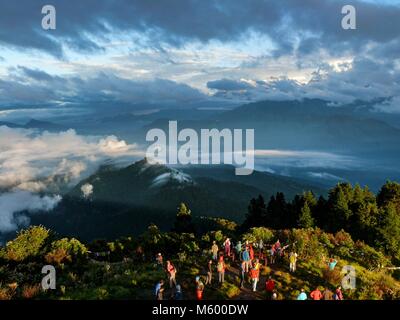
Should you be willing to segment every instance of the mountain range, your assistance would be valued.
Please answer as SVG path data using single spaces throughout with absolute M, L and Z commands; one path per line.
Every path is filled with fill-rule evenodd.
M 151 164 L 145 159 L 123 168 L 117 168 L 110 166 L 103 166 L 97 173 L 82 181 L 64 196 L 60 204 L 50 213 L 35 214 L 32 218 L 32 222 L 43 224 L 62 234 L 77 236 L 87 239 L 100 238 L 110 238 L 132 233 L 137 234 L 144 231 L 150 223 L 155 223 L 162 229 L 167 230 L 172 227 L 178 205 L 182 202 L 186 203 L 192 211 L 193 217 L 198 218 L 205 216 L 228 218 L 238 222 L 243 221 L 250 199 L 261 194 L 267 199 L 278 191 L 282 191 L 289 197 L 299 194 L 307 190 L 313 190 L 317 195 L 327 192 L 322 187 L 310 184 L 290 178 L 257 171 L 250 176 L 235 176 L 234 167 L 229 165 L 213 166 L 194 166 L 183 169 L 173 168 L 158 164 Z M 84 193 L 88 185 L 90 192 Z

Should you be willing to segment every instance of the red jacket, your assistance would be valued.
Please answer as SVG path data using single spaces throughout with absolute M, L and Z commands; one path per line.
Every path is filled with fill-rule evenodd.
M 318 290 L 315 290 L 310 293 L 310 297 L 314 300 L 321 300 L 323 296 L 321 292 L 319 291 L 321 290 L 316 289 Z
M 275 282 L 272 280 L 268 280 L 266 283 L 266 291 L 271 292 L 274 290 L 275 286 Z

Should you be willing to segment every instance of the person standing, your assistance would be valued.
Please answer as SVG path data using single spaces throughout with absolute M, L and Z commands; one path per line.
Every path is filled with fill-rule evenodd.
M 182 290 L 180 285 L 178 284 L 177 283 L 176 287 L 174 299 L 177 300 L 182 300 Z
M 231 242 L 229 238 L 226 238 L 225 243 L 224 241 L 225 256 L 230 257 L 231 246 Z
M 206 283 L 204 284 L 208 285 L 211 285 L 212 281 L 212 267 L 213 261 L 211 260 L 209 260 L 207 268 L 207 274 Z
M 247 247 L 246 247 L 242 254 L 242 261 L 245 262 L 245 271 L 246 273 L 249 272 L 250 261 L 250 257 L 249 252 Z
M 245 261 L 242 261 L 241 264 L 241 271 L 240 288 L 243 289 L 244 287 L 245 278 L 246 270 L 246 265 Z
M 226 266 L 225 267 L 224 257 L 221 255 L 217 265 L 217 269 L 219 278 L 219 283 L 222 284 L 224 283 L 224 277 Z
M 159 268 L 163 268 L 163 257 L 161 253 L 158 253 L 156 257 L 156 263 Z
M 252 243 L 251 245 L 250 243 L 249 250 L 250 261 L 253 261 L 254 257 L 254 251 Z
M 337 260 L 332 258 L 330 258 L 328 265 L 330 271 L 333 271 L 334 270 L 337 263 Z
M 333 300 L 333 292 L 330 290 L 329 289 L 327 286 L 323 292 L 323 299 L 326 300 Z
M 337 287 L 335 294 L 335 300 L 344 300 L 343 295 L 341 288 L 341 286 Z
M 156 285 L 155 290 L 155 294 L 156 300 L 163 300 L 163 295 L 164 289 L 163 284 L 164 286 L 164 280 L 160 280 Z
M 298 256 L 297 253 L 292 251 L 291 253 L 290 251 L 289 258 L 289 266 L 290 272 L 294 272 L 296 271 L 297 257 Z
M 196 279 L 196 296 L 197 300 L 202 300 L 203 297 L 204 285 L 199 276 L 197 276 Z
M 257 285 L 259 277 L 259 269 L 258 271 L 255 267 L 250 270 L 250 276 L 252 283 L 252 288 L 253 292 L 256 292 Z
M 297 297 L 297 300 L 307 300 L 307 294 L 305 292 L 304 288 L 302 288 L 300 293 Z
M 240 259 L 240 257 L 242 250 L 242 245 L 241 241 L 238 241 L 235 247 L 236 254 Z
M 176 286 L 176 269 L 173 264 L 169 261 L 167 261 L 167 265 L 166 267 L 169 280 L 170 288 L 173 288 L 173 286 Z
M 216 245 L 216 241 L 213 241 L 213 244 L 211 248 L 212 256 L 214 261 L 217 261 L 218 257 L 218 253 L 219 249 L 217 243 Z
M 320 300 L 324 297 L 323 296 L 321 292 L 318 287 L 315 290 L 310 293 L 310 296 L 312 300 Z

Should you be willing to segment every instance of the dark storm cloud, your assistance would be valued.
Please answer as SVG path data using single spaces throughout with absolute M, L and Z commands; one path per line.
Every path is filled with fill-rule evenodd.
M 228 79 L 219 79 L 221 80 L 216 80 L 207 82 L 207 86 L 209 89 L 213 89 L 227 91 L 232 91 L 249 89 L 252 86 L 246 82 Z
M 49 1 L 20 0 L 21 1 L 2 1 L 0 13 L 0 41 L 7 45 L 44 50 L 56 56 L 62 56 L 62 43 L 78 51 L 92 51 L 101 49 L 90 34 L 106 39 L 114 30 L 127 31 L 134 30 L 144 32 L 150 35 L 154 44 L 161 41 L 179 45 L 189 40 L 207 41 L 211 39 L 216 39 L 224 41 L 238 39 L 245 31 L 254 30 L 269 35 L 277 44 L 276 55 L 291 53 L 300 38 L 299 54 L 309 53 L 319 47 L 324 47 L 336 50 L 350 50 L 359 48 L 368 40 L 384 43 L 399 38 L 400 22 L 400 7 L 367 3 L 356 1 L 285 0 L 275 1 L 250 0 L 246 1 L 236 0 L 153 0 L 149 1 L 107 0 L 90 0 L 69 2 L 58 0 L 50 1 L 57 8 L 57 30 L 45 31 L 41 29 L 41 7 Z M 357 10 L 357 30 L 348 31 L 341 28 L 341 7 L 346 4 L 354 4 Z
M 29 67 L 19 66 L 18 65 L 18 69 L 22 71 L 25 76 L 34 80 L 41 81 L 51 81 L 55 79 L 56 78 L 41 70 L 28 68 Z

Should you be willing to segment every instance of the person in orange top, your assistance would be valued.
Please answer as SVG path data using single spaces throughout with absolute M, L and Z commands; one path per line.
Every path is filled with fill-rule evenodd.
M 224 257 L 222 256 L 221 255 L 217 264 L 217 269 L 219 277 L 219 282 L 220 284 L 224 283 L 224 277 L 226 266 L 224 262 Z
M 199 276 L 197 276 L 196 279 L 196 296 L 197 300 L 202 300 L 203 297 L 204 285 Z
M 320 300 L 324 297 L 323 296 L 321 292 L 317 287 L 315 290 L 310 293 L 310 296 L 312 300 Z
M 253 268 L 250 271 L 250 276 L 252 283 L 252 287 L 254 293 L 256 290 L 257 284 L 259 277 L 259 269 Z

